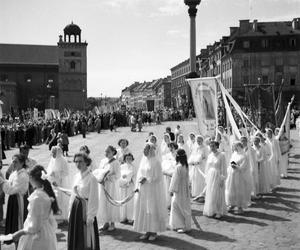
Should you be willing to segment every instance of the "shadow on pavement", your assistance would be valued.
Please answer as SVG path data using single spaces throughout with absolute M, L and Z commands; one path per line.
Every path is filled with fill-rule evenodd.
M 300 180 L 300 177 L 290 176 L 288 176 L 284 179 L 291 180 Z M 300 172 L 299 171 L 299 173 L 300 173 Z
M 276 221 L 290 221 L 292 220 L 281 217 L 265 213 L 263 213 L 255 211 L 250 211 L 246 210 L 243 214 L 239 214 L 239 216 L 244 217 L 251 217 L 265 220 Z
M 187 249 L 185 250 L 192 249 L 203 250 L 207 250 L 207 248 L 198 245 L 190 242 L 186 240 L 183 240 L 178 237 L 173 237 L 159 234 L 158 238 L 155 241 L 151 242 L 147 241 L 139 240 L 139 237 L 141 234 L 134 231 L 129 230 L 125 229 L 120 229 L 118 228 L 117 230 L 111 233 L 105 233 L 105 235 L 109 235 L 115 239 L 120 241 L 129 242 L 142 242 L 158 246 L 163 246 L 167 247 L 171 249 L 182 250 Z M 100 245 L 101 243 L 101 235 L 100 237 Z M 185 237 L 189 235 L 187 233 L 187 235 Z M 201 232 L 202 234 L 202 231 L 198 231 Z
M 234 242 L 237 240 L 228 237 L 224 235 L 219 234 L 214 232 L 202 231 L 194 229 L 193 229 L 186 235 L 188 235 L 196 239 L 204 240 L 208 241 L 219 242 Z
M 250 220 L 242 217 L 229 216 L 225 216 L 221 218 L 220 221 L 224 221 L 230 223 L 236 223 L 240 224 L 241 223 L 254 225 L 261 226 L 265 226 L 269 225 L 263 222 L 259 222 L 254 220 Z

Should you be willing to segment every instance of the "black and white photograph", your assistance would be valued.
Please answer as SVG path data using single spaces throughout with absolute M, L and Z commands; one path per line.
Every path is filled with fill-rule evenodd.
M 170 250 L 296 250 L 300 247 L 300 0 L 43 0 L 0 0 L 0 250 Z

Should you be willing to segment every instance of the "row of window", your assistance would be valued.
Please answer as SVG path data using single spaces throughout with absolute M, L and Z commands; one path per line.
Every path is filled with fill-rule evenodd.
M 288 56 L 284 63 L 283 57 L 277 57 L 274 59 L 270 57 L 262 57 L 261 60 L 249 58 L 244 58 L 242 64 L 243 67 L 246 68 L 250 67 L 250 61 L 252 62 L 251 64 L 256 63 L 254 64 L 258 64 L 262 66 L 271 66 L 275 64 L 275 66 L 283 66 L 284 64 L 293 65 L 297 65 L 298 63 L 298 58 L 294 56 L 290 56 L 289 58 Z
M 186 74 L 190 72 L 190 66 L 188 65 L 175 71 L 173 75 L 173 78 L 178 77 L 178 76 Z
M 33 81 L 33 77 L 29 74 L 25 74 L 27 75 L 24 75 L 24 82 L 31 83 Z M 1 74 L 0 77 L 0 81 L 8 82 L 9 80 L 8 74 Z M 54 77 L 55 76 L 51 75 L 49 77 L 48 75 L 47 82 L 47 83 L 51 83 L 50 84 L 54 82 Z
M 296 38 L 291 38 L 289 39 L 262 39 L 260 44 L 261 48 L 265 48 L 263 49 L 270 48 L 271 46 L 272 43 L 274 45 L 272 46 L 278 47 L 287 46 L 287 45 L 292 48 L 294 48 L 297 46 L 297 42 Z M 242 48 L 248 49 L 250 48 L 252 44 L 249 40 L 244 40 L 242 46 L 244 47 Z M 257 44 L 255 41 L 255 46 L 257 46 Z

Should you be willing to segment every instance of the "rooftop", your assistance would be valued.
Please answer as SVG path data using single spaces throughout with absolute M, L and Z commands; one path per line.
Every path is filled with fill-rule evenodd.
M 0 64 L 20 64 L 43 65 L 58 65 L 58 50 L 57 46 L 45 45 L 35 45 L 13 44 L 0 44 Z

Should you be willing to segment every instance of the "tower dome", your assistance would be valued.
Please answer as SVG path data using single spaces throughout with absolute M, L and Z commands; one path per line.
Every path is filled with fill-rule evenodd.
M 81 40 L 81 31 L 80 27 L 72 22 L 64 28 L 64 41 L 67 42 L 71 42 L 72 35 L 73 37 L 74 35 L 74 41 L 75 43 L 79 42 L 80 44 Z M 67 41 L 66 37 L 67 38 L 68 36 L 68 41 Z

